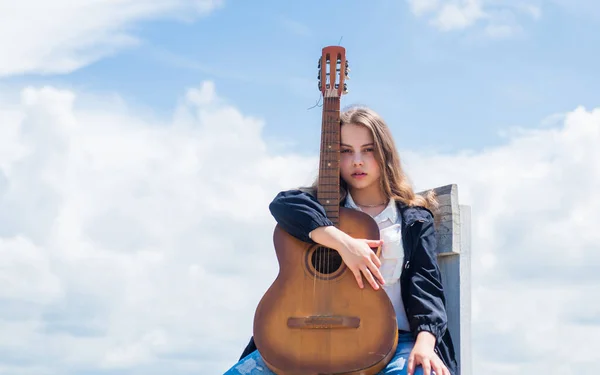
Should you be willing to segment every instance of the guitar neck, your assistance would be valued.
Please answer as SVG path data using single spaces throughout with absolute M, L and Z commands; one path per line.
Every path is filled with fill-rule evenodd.
M 326 211 L 327 216 L 337 227 L 339 223 L 339 208 L 340 186 L 339 180 L 340 170 L 340 143 L 341 139 L 340 122 L 340 96 L 325 96 L 323 100 L 322 128 L 321 137 L 320 159 L 317 198 Z

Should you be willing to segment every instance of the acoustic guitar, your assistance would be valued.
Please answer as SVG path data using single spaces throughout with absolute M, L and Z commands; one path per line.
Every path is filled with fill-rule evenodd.
M 274 230 L 274 245 L 279 265 L 279 273 L 260 301 L 255 312 L 253 332 L 256 346 L 268 367 L 278 375 L 305 374 L 375 374 L 385 367 L 395 353 L 398 335 L 396 317 L 392 304 L 383 289 L 375 290 L 366 282 L 363 289 L 359 288 L 353 274 L 335 250 L 301 241 L 290 235 L 277 225 Z M 340 206 L 340 97 L 347 92 L 348 66 L 344 48 L 340 46 L 323 47 L 318 67 L 319 88 L 323 98 L 320 161 L 317 194 L 317 199 L 325 208 L 328 218 L 341 230 L 355 238 L 379 239 L 379 229 L 374 220 L 365 213 Z

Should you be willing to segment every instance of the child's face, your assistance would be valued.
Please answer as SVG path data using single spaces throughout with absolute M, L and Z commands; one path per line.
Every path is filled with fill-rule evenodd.
M 341 128 L 341 149 L 340 168 L 341 176 L 347 184 L 356 189 L 363 189 L 377 182 L 380 176 L 380 169 L 375 156 L 375 151 L 372 134 L 370 130 L 364 126 L 352 124 L 344 124 Z

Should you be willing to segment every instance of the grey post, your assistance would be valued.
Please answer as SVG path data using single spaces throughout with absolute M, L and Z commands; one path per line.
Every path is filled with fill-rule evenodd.
M 438 244 L 437 248 L 438 262 L 440 267 L 445 294 L 447 298 L 446 305 L 449 324 L 448 328 L 452 336 L 460 370 L 460 375 L 471 375 L 471 263 L 471 213 L 470 206 L 459 204 L 457 185 L 451 184 L 433 189 L 437 196 L 440 206 L 436 228 Z M 418 192 L 422 195 L 429 191 Z

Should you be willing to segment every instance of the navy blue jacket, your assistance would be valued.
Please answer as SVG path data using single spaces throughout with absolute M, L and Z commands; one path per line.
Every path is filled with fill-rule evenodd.
M 398 201 L 397 206 L 402 217 L 402 235 L 404 251 L 404 268 L 400 279 L 402 296 L 411 331 L 415 337 L 420 332 L 424 330 L 432 333 L 436 338 L 435 351 L 453 375 L 459 375 L 452 339 L 447 328 L 447 317 L 445 307 L 445 298 L 435 251 L 437 244 L 434 225 L 433 214 L 425 207 L 410 207 Z M 270 211 L 280 226 L 291 235 L 307 243 L 316 244 L 308 235 L 309 232 L 321 226 L 334 225 L 327 217 L 324 208 L 313 195 L 301 190 L 282 191 L 276 196 L 269 206 Z M 257 349 L 252 337 L 240 359 Z

